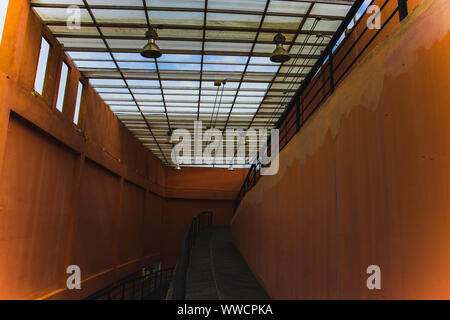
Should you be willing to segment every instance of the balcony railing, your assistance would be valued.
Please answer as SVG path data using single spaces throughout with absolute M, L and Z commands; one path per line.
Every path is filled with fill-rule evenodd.
M 145 275 L 124 280 L 110 287 L 106 288 L 87 298 L 87 300 L 162 300 L 164 299 L 172 277 L 174 268 L 168 268 Z
M 199 231 L 212 225 L 212 212 L 203 212 L 192 218 L 189 224 L 184 235 L 177 264 L 175 268 L 174 275 L 168 291 L 166 299 L 169 300 L 185 300 L 186 276 L 187 270 L 189 266 L 191 248 L 195 245 L 196 234 L 197 235 Z

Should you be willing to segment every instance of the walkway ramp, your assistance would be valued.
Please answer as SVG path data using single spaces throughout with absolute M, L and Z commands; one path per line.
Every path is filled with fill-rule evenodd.
M 250 270 L 245 261 L 234 245 L 232 240 L 230 231 L 228 227 L 209 227 L 200 231 L 196 237 L 195 244 L 191 250 L 190 263 L 187 271 L 186 290 L 186 299 L 191 300 L 254 300 L 252 299 L 265 300 L 270 298 L 261 286 Z

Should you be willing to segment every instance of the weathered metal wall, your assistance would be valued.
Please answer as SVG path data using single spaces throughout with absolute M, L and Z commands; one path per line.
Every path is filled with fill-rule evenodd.
M 173 266 L 181 240 L 177 230 L 185 229 L 189 218 L 204 210 L 213 210 L 217 223 L 228 224 L 232 214 L 232 203 L 245 172 L 240 170 L 230 173 L 225 170 L 214 171 L 215 180 L 201 178 L 203 173 L 209 178 L 213 169 L 199 170 L 184 168 L 168 186 L 166 176 L 173 177 L 166 167 L 134 138 L 82 77 L 50 34 L 42 28 L 41 22 L 31 10 L 28 0 L 10 1 L 0 52 L 0 299 L 63 298 L 81 298 L 149 264 L 160 261 L 166 266 Z M 32 93 L 42 32 L 52 44 L 43 95 Z M 56 95 L 62 58 L 71 66 L 63 112 L 56 110 Z M 82 273 L 82 290 L 66 290 L 66 267 L 72 264 L 80 265 Z M 79 78 L 85 86 L 80 114 L 80 124 L 78 128 L 72 122 Z M 214 185 L 222 180 L 231 185 L 214 190 Z
M 425 0 L 357 65 L 282 151 L 280 155 L 280 169 L 277 175 L 262 177 L 243 199 L 232 221 L 232 232 L 235 242 L 251 268 L 273 299 L 376 299 L 380 298 L 409 299 L 450 299 L 450 293 L 450 144 L 450 58 L 450 2 L 445 0 Z M 381 290 L 368 290 L 366 269 L 370 265 L 378 265 L 381 269 Z

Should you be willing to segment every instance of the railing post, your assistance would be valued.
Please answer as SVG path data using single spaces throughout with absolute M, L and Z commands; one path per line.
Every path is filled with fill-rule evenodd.
M 299 97 L 299 98 L 296 102 L 296 132 L 298 132 L 300 128 L 300 101 L 301 97 Z
M 407 4 L 407 0 L 398 0 L 399 18 L 401 22 L 408 14 Z
M 334 77 L 333 66 L 333 58 L 332 53 L 329 54 L 329 58 L 330 76 L 330 91 L 333 92 L 335 87 Z
M 191 236 L 191 247 L 190 245 L 191 249 L 195 244 L 195 231 L 196 223 L 196 219 L 194 218 L 192 222 L 192 230 L 190 238 Z
M 141 300 L 143 300 L 144 296 L 144 289 L 145 279 L 145 275 L 142 279 L 141 288 Z

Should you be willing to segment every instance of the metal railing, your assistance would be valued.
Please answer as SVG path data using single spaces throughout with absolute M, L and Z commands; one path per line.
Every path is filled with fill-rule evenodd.
M 167 269 L 163 269 L 146 275 L 123 280 L 94 294 L 85 300 L 163 300 L 170 283 L 173 274 L 174 268 L 169 268 Z
M 356 0 L 318 60 L 314 65 L 289 103 L 275 126 L 279 130 L 280 142 L 280 152 L 328 96 L 334 92 L 336 85 L 340 83 L 350 70 L 368 51 L 369 46 L 374 45 L 374 40 L 384 31 L 388 30 L 398 24 L 408 15 L 407 0 L 374 0 L 368 5 L 377 4 L 380 9 L 379 13 L 381 21 L 380 29 L 369 29 L 366 19 L 360 18 L 355 22 L 351 29 L 347 29 L 349 25 L 354 19 L 364 0 Z M 244 195 L 256 184 L 260 177 L 259 173 L 260 165 L 254 163 L 250 168 L 236 199 L 234 209 L 236 211 Z M 398 13 L 399 17 L 398 21 L 392 18 Z M 345 32 L 345 36 L 340 44 L 338 42 Z M 270 136 L 267 148 L 270 150 Z
M 185 300 L 186 279 L 186 275 L 189 265 L 191 249 L 195 244 L 195 238 L 199 231 L 212 225 L 212 212 L 203 212 L 192 218 L 187 228 L 183 238 L 179 256 L 178 255 L 178 260 L 170 286 L 168 290 L 166 300 Z

